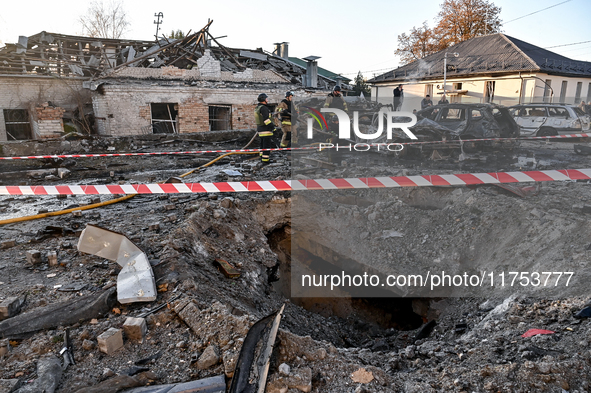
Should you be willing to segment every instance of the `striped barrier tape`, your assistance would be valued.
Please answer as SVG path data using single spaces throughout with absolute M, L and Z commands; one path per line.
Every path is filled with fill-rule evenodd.
M 375 188 L 419 187 L 428 186 L 457 186 L 491 184 L 558 181 L 591 180 L 591 169 L 570 169 L 566 170 L 555 170 L 512 172 L 473 173 L 461 174 L 355 178 L 317 179 L 301 180 L 257 181 L 205 183 L 130 184 L 126 185 L 69 185 L 47 186 L 0 186 L 0 195 L 98 195 L 145 194 L 211 193 L 226 192 L 240 192 L 320 190 Z
M 308 150 L 318 150 L 318 146 L 306 146 L 304 147 L 276 148 L 266 149 L 233 149 L 211 150 L 182 151 L 176 152 L 156 152 L 134 153 L 108 153 L 86 154 L 48 155 L 28 156 L 6 157 L 0 157 L 0 160 L 14 160 L 37 159 L 60 158 L 82 158 L 105 157 L 142 156 L 179 155 L 214 153 L 251 152 L 259 152 L 264 150 L 277 151 Z M 408 142 L 392 142 L 392 144 L 403 145 L 442 144 L 455 144 L 469 142 L 494 141 L 529 140 L 563 139 L 570 138 L 584 138 L 591 137 L 591 134 L 583 133 L 579 134 L 574 134 L 550 136 L 537 136 L 513 138 L 489 138 L 458 140 L 424 141 Z M 387 143 L 378 144 L 372 143 L 366 145 L 373 146 L 383 145 Z M 337 147 L 331 147 L 326 146 L 321 149 L 323 150 Z M 364 144 L 362 141 L 358 143 Z

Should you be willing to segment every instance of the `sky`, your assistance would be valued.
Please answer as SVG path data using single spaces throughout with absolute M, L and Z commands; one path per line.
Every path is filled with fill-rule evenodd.
M 200 30 L 210 19 L 214 19 L 209 31 L 216 37 L 227 35 L 219 42 L 229 47 L 250 49 L 263 48 L 271 53 L 275 42 L 289 42 L 289 55 L 302 58 L 312 55 L 319 56 L 318 65 L 352 79 L 360 70 L 365 77 L 370 78 L 396 68 L 399 64 L 399 58 L 393 54 L 397 46 L 397 36 L 426 21 L 432 27 L 442 0 L 370 0 L 364 1 L 338 0 L 286 2 L 267 2 L 244 0 L 204 1 L 191 1 L 121 0 L 131 25 L 124 38 L 150 40 L 156 32 L 155 14 L 162 12 L 164 16 L 160 34 L 179 29 L 185 32 Z M 503 33 L 576 60 L 591 61 L 591 0 L 497 0 L 492 2 L 502 9 L 500 17 L 504 24 Z M 81 36 L 81 26 L 78 20 L 88 10 L 88 3 L 77 0 L 60 0 L 54 3 L 43 0 L 28 0 L 26 4 L 6 0 L 0 9 L 0 45 L 17 42 L 20 35 L 29 36 L 43 31 Z

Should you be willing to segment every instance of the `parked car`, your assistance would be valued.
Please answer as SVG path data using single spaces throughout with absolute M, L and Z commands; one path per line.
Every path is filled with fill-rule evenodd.
M 508 108 L 511 114 L 521 129 L 521 135 L 528 136 L 534 135 L 539 136 L 549 136 L 563 134 L 568 134 L 585 132 L 590 129 L 591 120 L 590 116 L 586 114 L 578 107 L 574 105 L 542 103 L 538 104 L 537 103 L 517 105 Z
M 439 140 L 443 138 L 450 140 L 507 137 L 519 137 L 519 127 L 516 123 L 506 107 L 492 104 L 462 104 L 458 103 L 432 106 L 417 112 L 417 124 L 409 129 L 421 139 L 432 140 Z

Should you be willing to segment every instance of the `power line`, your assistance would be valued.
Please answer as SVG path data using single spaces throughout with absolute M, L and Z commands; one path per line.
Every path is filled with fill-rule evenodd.
M 567 0 L 562 2 L 548 7 L 528 14 L 517 18 L 504 23 L 503 25 L 505 25 L 512 22 L 532 15 L 546 10 L 560 5 L 568 2 L 572 0 Z
M 558 45 L 549 47 L 545 47 L 544 49 L 548 49 L 553 48 L 562 47 L 575 45 L 589 43 L 591 42 L 591 40 L 587 41 L 585 41 L 574 43 Z

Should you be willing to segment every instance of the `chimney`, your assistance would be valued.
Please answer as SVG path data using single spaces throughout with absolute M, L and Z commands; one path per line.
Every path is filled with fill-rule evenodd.
M 307 62 L 307 69 L 306 74 L 305 87 L 309 87 L 316 88 L 317 84 L 318 70 L 317 59 L 322 58 L 317 56 L 309 56 L 303 59 Z
M 275 47 L 274 54 L 277 56 L 287 60 L 288 58 L 288 42 L 283 42 L 279 43 L 274 43 Z

